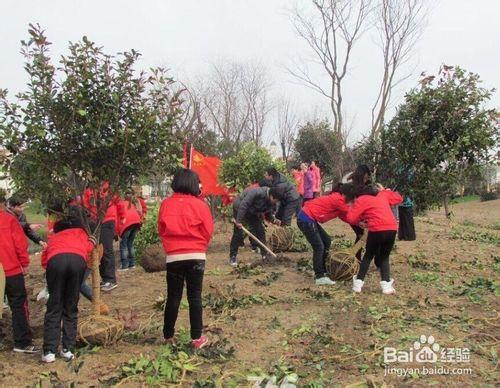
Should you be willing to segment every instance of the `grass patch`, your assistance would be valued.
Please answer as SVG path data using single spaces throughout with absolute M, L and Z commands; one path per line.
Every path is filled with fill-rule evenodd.
M 454 198 L 449 202 L 453 204 L 466 203 L 475 201 L 479 201 L 480 200 L 480 196 L 478 195 L 469 195 L 465 196 L 459 197 Z

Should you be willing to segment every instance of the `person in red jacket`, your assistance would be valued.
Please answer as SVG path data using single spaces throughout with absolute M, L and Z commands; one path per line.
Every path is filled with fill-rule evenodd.
M 360 293 L 364 284 L 364 279 L 369 268 L 371 262 L 375 257 L 375 262 L 381 273 L 381 286 L 383 294 L 391 294 L 395 292 L 393 285 L 394 281 L 390 276 L 390 267 L 389 256 L 394 244 L 398 225 L 390 206 L 396 205 L 402 202 L 402 198 L 400 194 L 379 186 L 379 191 L 377 195 L 363 194 L 356 198 L 355 185 L 349 184 L 342 187 L 342 191 L 347 201 L 354 201 L 353 205 L 349 207 L 346 217 L 346 221 L 352 225 L 357 224 L 363 220 L 367 225 L 368 231 L 366 250 L 360 265 L 360 269 L 357 275 L 353 279 L 353 291 Z
M 5 293 L 8 300 L 12 315 L 12 328 L 14 340 L 14 352 L 25 353 L 35 353 L 40 351 L 32 342 L 32 333 L 29 324 L 29 315 L 27 295 L 25 284 L 24 277 L 29 271 L 29 267 L 28 242 L 23 230 L 17 218 L 6 211 L 6 190 L 0 189 L 0 263 L 2 266 L 6 277 L 5 288 Z M 0 301 L 3 305 L 3 300 Z
M 138 231 L 139 231 L 141 224 L 141 217 L 132 199 L 132 191 L 128 191 L 125 196 L 125 200 L 120 200 L 117 205 L 118 215 L 119 220 L 117 229 L 120 239 L 120 246 L 121 266 L 120 271 L 124 271 L 135 268 L 135 252 L 133 244 Z
M 301 197 L 305 196 L 304 195 L 304 174 L 305 172 L 303 168 L 304 163 L 301 163 L 301 164 L 298 169 L 292 169 L 292 173 L 296 186 L 298 192 Z
M 320 169 L 317 165 L 316 161 L 312 160 L 310 164 L 310 169 L 312 170 L 314 179 L 313 189 L 314 197 L 315 198 L 319 196 L 321 192 L 321 174 Z
M 159 212 L 158 221 L 158 230 L 167 258 L 167 297 L 165 309 L 163 334 L 166 342 L 173 343 L 174 339 L 175 325 L 182 296 L 184 282 L 186 282 L 191 330 L 192 345 L 196 348 L 201 348 L 208 343 L 207 337 L 202 334 L 203 323 L 202 314 L 202 300 L 201 295 L 207 248 L 213 232 L 214 226 L 213 219 L 209 207 L 205 202 L 198 198 L 200 194 L 198 174 L 189 169 L 183 169 L 177 171 L 174 175 L 172 183 L 173 195 L 162 202 Z
M 48 247 L 42 252 L 41 263 L 46 272 L 46 278 L 49 295 L 44 322 L 44 337 L 42 361 L 47 363 L 54 362 L 61 338 L 61 328 L 62 330 L 62 348 L 60 354 L 62 358 L 69 361 L 74 358 L 72 351 L 76 343 L 79 295 L 87 265 L 89 255 L 95 244 L 95 240 L 91 238 L 83 227 L 81 220 L 77 215 L 58 218 L 54 226 L 54 233 L 48 239 Z M 64 209 L 60 206 L 54 206 L 51 212 L 61 215 Z
M 331 239 L 325 230 L 321 227 L 320 223 L 325 223 L 337 217 L 345 219 L 348 208 L 342 195 L 335 189 L 331 194 L 306 201 L 297 218 L 297 225 L 304 235 L 310 244 L 313 250 L 313 267 L 315 274 L 315 281 L 316 285 L 332 285 L 336 283 L 327 276 L 325 262 L 328 255 L 331 243 Z
M 97 202 L 102 201 L 109 201 L 109 203 L 101 225 L 99 242 L 103 244 L 104 252 L 100 265 L 100 275 L 102 280 L 101 289 L 107 293 L 117 287 L 115 256 L 113 245 L 114 238 L 116 233 L 117 205 L 119 198 L 115 196 L 108 198 L 113 194 L 109 192 L 109 184 L 104 182 L 97 197 L 92 189 L 87 189 L 84 194 L 82 200 L 83 206 L 88 209 L 93 220 L 97 220 L 98 214 Z

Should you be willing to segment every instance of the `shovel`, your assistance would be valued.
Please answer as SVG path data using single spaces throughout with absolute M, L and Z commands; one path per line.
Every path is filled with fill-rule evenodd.
M 254 235 L 247 229 L 242 225 L 241 228 L 247 235 L 251 238 L 261 247 L 265 250 L 274 258 L 275 258 L 278 256 L 269 248 Z M 236 222 L 233 218 L 233 223 L 237 224 L 236 223 Z

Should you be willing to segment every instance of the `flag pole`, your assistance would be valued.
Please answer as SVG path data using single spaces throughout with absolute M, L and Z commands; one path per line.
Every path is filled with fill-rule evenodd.
M 188 168 L 191 169 L 192 167 L 192 162 L 193 150 L 193 146 L 191 143 L 190 147 L 189 160 Z

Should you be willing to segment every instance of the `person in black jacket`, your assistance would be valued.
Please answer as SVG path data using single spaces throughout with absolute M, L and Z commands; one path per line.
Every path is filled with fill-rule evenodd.
M 237 256 L 238 250 L 244 238 L 244 234 L 242 230 L 242 225 L 245 224 L 249 229 L 259 240 L 265 244 L 265 229 L 263 223 L 263 216 L 273 222 L 277 222 L 273 214 L 275 206 L 283 197 L 283 190 L 278 188 L 260 187 L 250 188 L 243 191 L 236 199 L 233 204 L 234 226 L 233 234 L 230 245 L 230 264 L 237 267 Z M 267 253 L 261 248 L 261 255 L 263 259 L 267 259 Z
M 287 226 L 291 225 L 291 221 L 294 214 L 297 215 L 301 208 L 301 198 L 294 184 L 287 179 L 284 175 L 280 173 L 273 167 L 268 167 L 264 176 L 266 180 L 270 182 L 270 187 L 275 188 L 280 188 L 283 192 L 283 197 L 280 201 L 277 213 L 276 214 L 276 218 L 281 221 L 281 224 Z
M 41 245 L 43 249 L 48 245 L 35 231 L 32 224 L 28 223 L 26 216 L 23 211 L 25 203 L 28 201 L 18 194 L 14 194 L 9 198 L 7 211 L 11 214 L 17 218 L 26 236 L 32 241 L 36 244 Z

